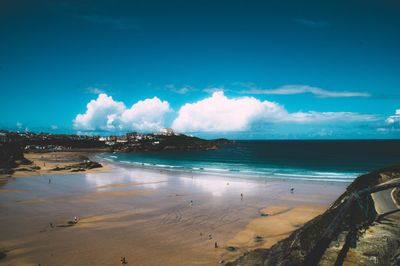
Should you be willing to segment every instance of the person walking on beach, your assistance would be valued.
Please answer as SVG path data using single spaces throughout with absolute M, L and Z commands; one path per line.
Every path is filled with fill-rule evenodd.
M 241 200 L 243 200 L 243 193 L 241 193 Z
M 51 184 L 51 179 L 49 177 L 48 183 Z
M 215 243 L 215 248 L 218 248 L 218 245 L 216 240 Z

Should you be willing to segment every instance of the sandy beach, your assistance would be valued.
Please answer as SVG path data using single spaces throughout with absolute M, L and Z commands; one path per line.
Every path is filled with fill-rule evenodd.
M 82 151 L 76 150 L 72 151 L 65 151 L 43 152 L 34 152 L 24 153 L 24 157 L 29 160 L 33 162 L 32 165 L 20 165 L 17 169 L 12 175 L 14 177 L 28 177 L 34 175 L 42 175 L 54 173 L 60 174 L 71 173 L 71 170 L 62 170 L 54 171 L 53 169 L 58 167 L 60 168 L 79 163 L 83 162 L 87 158 L 91 156 L 96 153 L 96 151 L 84 150 Z M 100 172 L 105 172 L 109 170 L 108 164 L 106 162 L 102 162 L 103 167 L 99 168 L 87 169 L 84 171 L 93 173 Z M 31 169 L 37 166 L 41 169 L 36 169 L 28 171 L 24 169 Z
M 13 177 L 0 187 L 0 250 L 8 255 L 0 261 L 4 265 L 119 265 L 121 256 L 125 256 L 129 265 L 214 265 L 231 260 L 252 249 L 271 246 L 307 221 L 320 214 L 345 190 L 346 185 L 324 182 L 264 181 L 250 180 L 223 176 L 152 170 L 109 164 L 99 170 L 69 174 L 49 172 L 44 166 L 51 168 L 55 164 L 64 163 L 65 154 L 50 154 L 50 158 L 58 158 L 54 163 L 35 154 L 26 157 L 42 167 L 40 172 L 25 178 Z M 78 217 L 78 223 L 72 226 L 67 223 Z M 292 186 L 296 191 L 290 193 Z

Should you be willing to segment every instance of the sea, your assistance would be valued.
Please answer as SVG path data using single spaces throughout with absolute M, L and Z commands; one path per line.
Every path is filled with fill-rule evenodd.
M 118 164 L 129 165 L 137 167 L 165 170 L 224 175 L 224 176 L 257 179 L 275 179 L 307 181 L 350 183 L 359 175 L 400 162 L 400 140 L 259 140 L 253 141 L 238 140 L 231 144 L 225 145 L 216 150 L 200 151 L 170 151 L 123 153 L 106 153 L 99 155 L 102 159 Z

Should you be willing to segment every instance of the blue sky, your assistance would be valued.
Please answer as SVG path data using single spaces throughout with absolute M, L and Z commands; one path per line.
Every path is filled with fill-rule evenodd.
M 0 127 L 7 129 L 64 132 L 96 132 L 115 133 L 133 130 L 152 131 L 164 126 L 204 137 L 224 136 L 236 138 L 400 138 L 400 101 L 400 33 L 400 4 L 396 1 L 120 1 L 7 1 L 0 3 L 0 112 Z M 88 112 L 87 104 L 93 99 L 93 113 Z

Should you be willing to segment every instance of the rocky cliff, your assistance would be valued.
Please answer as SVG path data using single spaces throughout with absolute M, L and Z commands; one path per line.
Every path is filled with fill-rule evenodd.
M 394 212 L 384 215 L 378 213 L 376 200 L 372 199 L 371 189 L 380 184 L 387 184 L 400 178 L 400 164 L 379 170 L 358 177 L 325 213 L 315 218 L 293 233 L 287 238 L 277 243 L 269 249 L 259 249 L 245 254 L 234 262 L 227 263 L 227 265 L 339 265 L 345 264 L 350 265 L 400 265 L 400 212 Z M 398 200 L 399 196 L 399 189 L 392 188 L 387 191 L 394 202 L 393 206 L 400 208 Z

